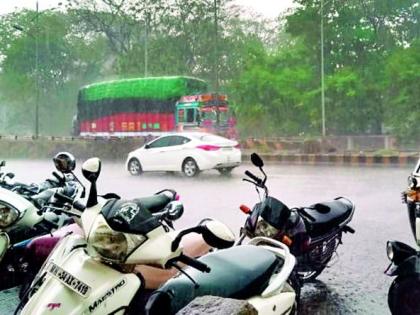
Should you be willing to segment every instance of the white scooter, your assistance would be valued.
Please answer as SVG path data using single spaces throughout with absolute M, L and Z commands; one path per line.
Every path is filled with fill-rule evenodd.
M 25 256 L 27 246 L 34 237 L 50 233 L 55 230 L 74 221 L 68 214 L 61 213 L 57 210 L 64 209 L 71 209 L 74 200 L 80 198 L 83 194 L 84 188 L 78 180 L 65 180 L 64 177 L 70 170 L 62 169 L 56 168 L 64 174 L 61 178 L 57 173 L 53 173 L 57 178 L 57 183 L 49 188 L 45 185 L 37 195 L 35 193 L 22 195 L 12 190 L 0 188 L 0 277 L 2 280 L 0 283 L 0 290 L 12 287 L 20 284 L 24 281 L 31 266 Z M 63 202 L 54 196 L 61 194 L 66 200 Z M 19 185 L 13 187 L 16 189 Z
M 100 159 L 92 158 L 83 164 L 82 171 L 86 179 L 92 182 L 86 208 L 81 216 L 81 222 L 86 238 L 70 235 L 62 240 L 51 254 L 27 293 L 29 299 L 20 314 L 36 315 L 45 314 L 138 314 L 136 302 L 143 289 L 144 284 L 141 275 L 132 273 L 134 266 L 140 264 L 158 266 L 162 268 L 179 267 L 176 263 L 183 263 L 190 266 L 180 270 L 180 274 L 167 282 L 151 296 L 146 306 L 146 314 L 174 314 L 198 296 L 211 295 L 247 300 L 262 314 L 292 314 L 295 304 L 295 291 L 288 285 L 287 280 L 295 265 L 295 259 L 284 244 L 265 238 L 253 238 L 251 244 L 220 250 L 197 259 L 184 255 L 180 243 L 183 237 L 190 233 L 199 233 L 210 246 L 217 248 L 224 248 L 232 246 L 234 242 L 234 235 L 226 226 L 219 222 L 211 220 L 200 225 L 177 233 L 170 229 L 171 222 L 180 217 L 183 211 L 182 204 L 175 201 L 168 204 L 159 213 L 152 213 L 136 200 L 106 200 L 97 197 L 96 182 L 100 172 L 101 164 Z M 21 309 L 19 305 L 15 314 Z
M 388 305 L 393 315 L 416 315 L 420 314 L 420 302 L 419 298 L 420 290 L 420 251 L 404 243 L 397 241 L 388 241 L 386 248 L 390 264 L 384 274 L 395 278 L 390 287 L 388 293 Z M 410 224 L 413 235 L 418 247 L 420 247 L 420 158 L 414 170 L 408 179 L 408 189 L 403 192 L 403 201 L 407 206 Z

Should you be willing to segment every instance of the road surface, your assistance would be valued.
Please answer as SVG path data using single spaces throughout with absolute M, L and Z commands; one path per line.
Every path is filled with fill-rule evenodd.
M 388 264 L 385 249 L 386 241 L 391 239 L 400 240 L 414 246 L 414 242 L 410 233 L 407 214 L 404 206 L 401 202 L 400 193 L 406 186 L 406 179 L 410 172 L 411 168 L 373 167 L 316 166 L 293 166 L 269 164 L 264 168 L 269 177 L 267 184 L 271 195 L 281 200 L 290 207 L 309 205 L 317 202 L 330 200 L 338 196 L 346 196 L 356 204 L 356 211 L 351 225 L 357 232 L 352 235 L 346 234 L 343 238 L 343 245 L 339 246 L 337 258 L 331 267 L 326 269 L 316 283 L 306 286 L 303 291 L 301 314 L 389 314 L 387 306 L 387 291 L 393 279 L 382 274 Z M 192 226 L 205 217 L 216 218 L 226 223 L 237 233 L 246 216 L 239 211 L 239 205 L 244 204 L 252 207 L 258 199 L 255 189 L 249 184 L 241 180 L 244 170 L 249 169 L 258 175 L 258 171 L 250 164 L 244 165 L 234 171 L 231 177 L 224 177 L 215 172 L 206 172 L 195 178 L 186 178 L 179 174 L 151 173 L 134 177 L 124 170 L 124 164 L 104 161 L 102 167 L 102 173 L 98 181 L 98 193 L 116 192 L 125 198 L 146 196 L 165 188 L 175 189 L 180 195 L 185 207 L 184 215 L 175 226 L 179 228 Z M 40 182 L 54 169 L 51 161 L 31 161 L 17 160 L 8 162 L 6 169 L 16 173 L 16 179 L 25 182 Z M 0 314 L 11 314 L 16 301 L 15 292 L 0 293 Z

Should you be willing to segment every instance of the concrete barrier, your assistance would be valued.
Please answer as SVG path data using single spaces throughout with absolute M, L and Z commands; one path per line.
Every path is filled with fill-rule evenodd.
M 56 153 L 60 151 L 67 151 L 71 152 L 79 159 L 93 156 L 97 156 L 104 159 L 124 160 L 129 152 L 141 146 L 152 138 L 148 137 L 122 138 L 111 138 L 107 139 L 101 138 L 57 137 L 44 137 L 34 138 L 30 136 L 0 136 L 0 159 L 15 158 L 26 158 L 30 159 L 45 158 L 50 158 Z M 322 164 L 345 165 L 398 165 L 403 166 L 416 164 L 419 157 L 420 152 L 404 153 L 402 152 L 397 155 L 383 155 L 364 153 L 349 153 L 309 154 L 293 153 L 283 154 L 279 152 L 279 148 L 284 148 L 284 144 L 269 143 L 266 140 L 248 139 L 242 142 L 243 161 L 249 160 L 250 154 L 255 151 L 262 156 L 265 161 L 289 164 L 304 164 L 315 165 Z M 254 145 L 258 142 L 259 143 L 255 148 Z
M 264 161 L 288 164 L 299 164 L 320 165 L 324 164 L 337 165 L 351 165 L 355 166 L 362 165 L 369 166 L 378 165 L 401 166 L 414 166 L 417 162 L 420 156 L 420 153 L 403 153 L 399 155 L 372 155 L 348 153 L 346 154 L 273 154 L 261 153 L 256 152 L 262 157 Z M 250 151 L 243 152 L 243 161 L 249 161 L 251 153 Z

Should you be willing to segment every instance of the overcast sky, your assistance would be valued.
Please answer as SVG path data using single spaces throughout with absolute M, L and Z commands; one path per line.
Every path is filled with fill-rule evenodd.
M 288 8 L 292 7 L 293 0 L 235 0 L 236 3 L 250 8 L 255 11 L 269 18 L 273 18 L 278 16 L 282 12 Z M 29 8 L 35 8 L 36 0 L 0 0 L 0 14 L 8 13 L 20 8 L 24 7 Z M 38 0 L 40 10 L 56 6 L 60 0 Z

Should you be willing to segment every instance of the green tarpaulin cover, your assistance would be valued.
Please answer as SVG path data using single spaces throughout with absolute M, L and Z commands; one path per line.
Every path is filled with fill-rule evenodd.
M 97 83 L 86 86 L 80 90 L 79 100 L 83 102 L 88 102 L 106 99 L 141 98 L 139 99 L 160 100 L 175 99 L 185 95 L 204 93 L 207 91 L 207 83 L 203 80 L 191 77 L 176 76 L 172 77 L 160 77 L 140 78 L 117 80 Z

